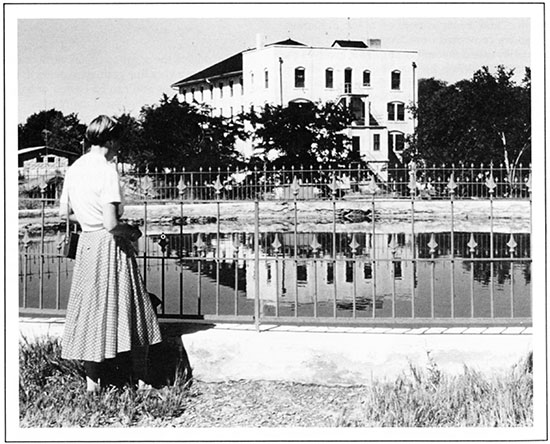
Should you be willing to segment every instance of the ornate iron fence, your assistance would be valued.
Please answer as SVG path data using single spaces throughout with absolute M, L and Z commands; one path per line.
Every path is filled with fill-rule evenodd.
M 167 172 L 125 177 L 131 190 L 129 202 L 133 204 L 133 219 L 141 223 L 144 234 L 137 248 L 144 281 L 163 300 L 160 316 L 273 323 L 336 323 L 436 325 L 485 324 L 529 324 L 531 320 L 530 250 L 531 216 L 531 170 L 518 168 L 512 181 L 498 168 L 479 170 L 451 168 L 408 168 L 389 172 L 385 183 L 366 170 L 293 170 L 248 172 L 238 189 L 230 186 L 226 176 L 217 171 L 190 173 Z M 68 296 L 72 263 L 61 256 L 67 228 L 48 213 L 48 203 L 43 191 L 36 214 L 41 223 L 22 229 L 20 247 L 20 304 L 22 312 L 63 312 Z
M 309 199 L 331 199 L 335 191 L 337 198 L 360 199 L 372 196 L 371 183 L 375 181 L 377 189 L 375 197 L 409 198 L 411 194 L 422 199 L 450 199 L 449 181 L 452 177 L 456 185 L 454 192 L 454 199 L 505 198 L 528 198 L 531 168 L 520 165 L 515 168 L 507 168 L 503 165 L 453 165 L 429 166 L 412 163 L 404 166 L 374 163 L 369 167 L 353 166 L 343 169 L 286 168 L 278 169 L 257 168 L 240 170 L 214 169 L 194 171 L 155 171 L 142 174 L 128 172 L 121 174 L 128 200 L 133 202 L 149 200 L 160 201 L 185 200 L 192 201 L 231 200 L 286 200 L 296 198 L 300 200 Z M 19 185 L 22 203 L 38 199 L 47 199 L 50 203 L 59 197 L 63 182 L 62 173 L 52 173 L 20 176 Z M 495 184 L 494 188 L 487 187 L 488 180 Z M 298 194 L 293 196 L 296 189 Z

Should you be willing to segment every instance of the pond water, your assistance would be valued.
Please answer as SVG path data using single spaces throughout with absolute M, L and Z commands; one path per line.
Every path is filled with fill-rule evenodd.
M 460 318 L 488 318 L 531 317 L 530 237 L 528 233 L 514 233 L 513 262 L 509 245 L 511 233 L 494 233 L 491 258 L 491 234 L 486 232 L 470 233 L 437 233 L 411 233 L 376 234 L 360 232 L 338 233 L 260 233 L 258 241 L 260 249 L 256 259 L 254 233 L 239 233 L 216 233 L 153 235 L 139 241 L 137 248 L 141 270 L 149 290 L 164 299 L 164 313 L 176 315 L 253 315 L 257 278 L 259 285 L 260 308 L 262 316 L 345 317 L 409 318 L 413 317 Z M 44 279 L 39 280 L 38 242 L 33 242 L 29 248 L 25 266 L 25 255 L 20 253 L 20 305 L 30 307 L 38 307 L 38 288 L 43 285 L 43 308 L 66 307 L 73 263 L 58 256 L 59 241 L 49 240 L 45 246 Z M 22 276 L 26 267 L 27 280 Z M 219 262 L 214 259 L 219 250 Z

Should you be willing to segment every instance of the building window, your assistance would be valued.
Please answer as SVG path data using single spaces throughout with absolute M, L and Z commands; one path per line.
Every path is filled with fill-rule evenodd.
M 380 151 L 380 134 L 374 134 L 373 137 L 373 151 Z
M 234 82 L 232 81 L 229 82 L 230 96 L 233 97 L 233 86 Z
M 363 70 L 363 86 L 368 87 L 372 86 L 371 85 L 371 74 L 369 70 L 365 70 L 364 72 Z
M 346 282 L 350 283 L 354 281 L 354 261 L 346 261 L 345 273 L 346 277 Z
M 353 96 L 350 101 L 350 110 L 353 116 L 353 123 L 356 125 L 365 125 L 365 104 L 361 98 Z
M 402 262 L 400 261 L 393 261 L 394 273 L 394 278 L 399 280 L 402 279 Z
M 305 69 L 301 67 L 295 69 L 295 81 L 294 83 L 296 88 L 304 88 L 305 86 Z
M 404 103 L 400 102 L 391 102 L 387 104 L 388 117 L 388 121 L 404 121 Z
M 308 277 L 307 269 L 306 265 L 302 264 L 298 264 L 296 268 L 297 278 L 298 283 L 307 283 Z
M 214 96 L 214 87 L 211 83 L 210 88 L 210 99 L 213 100 Z
M 352 76 L 353 72 L 351 68 L 346 68 L 344 71 L 344 94 L 351 94 Z
M 245 94 L 244 93 L 243 79 L 241 76 L 239 79 L 239 83 L 241 91 L 241 95 Z
M 346 68 L 344 72 L 344 93 L 348 94 L 352 93 L 352 69 L 350 68 Z
M 400 90 L 401 73 L 397 70 L 393 70 L 391 74 L 391 89 L 394 90 Z
M 397 152 L 401 152 L 404 148 L 404 134 L 400 132 L 390 132 L 388 135 L 388 147 L 389 151 Z
M 219 97 L 222 98 L 223 98 L 223 82 L 221 82 L 218 84 L 219 90 Z
M 360 154 L 360 137 L 358 136 L 353 136 L 352 139 L 352 154 L 355 156 L 359 156 Z
M 364 269 L 364 279 L 372 279 L 372 263 L 368 262 L 370 263 L 365 263 L 364 266 L 363 271 Z
M 254 85 L 254 73 L 252 72 L 250 74 L 251 84 L 252 88 Z
M 334 263 L 330 262 L 327 262 L 327 272 L 326 274 L 327 284 L 333 284 L 334 282 Z
M 329 68 L 325 70 L 325 87 L 328 88 L 333 88 L 333 69 Z
M 266 89 L 269 88 L 269 73 L 267 69 L 264 72 L 264 85 Z

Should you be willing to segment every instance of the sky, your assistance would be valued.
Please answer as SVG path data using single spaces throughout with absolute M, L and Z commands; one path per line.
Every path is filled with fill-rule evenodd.
M 95 18 L 81 18 L 86 12 L 75 7 L 67 17 L 58 12 L 53 14 L 44 5 L 41 13 L 26 14 L 25 10 L 18 16 L 16 36 L 18 122 L 23 124 L 30 115 L 41 110 L 54 108 L 66 114 L 75 112 L 84 124 L 99 114 L 115 115 L 125 113 L 137 116 L 142 106 L 158 104 L 163 94 L 172 96 L 176 93 L 171 84 L 225 58 L 255 46 L 257 33 L 263 34 L 267 43 L 290 38 L 312 46 L 330 46 L 335 39 L 367 40 L 372 38 L 381 39 L 383 49 L 417 50 L 418 78 L 432 77 L 452 83 L 472 76 L 475 71 L 485 65 L 492 70 L 499 64 L 516 69 L 517 81 L 521 80 L 526 66 L 531 66 L 531 18 L 505 11 L 500 7 L 485 9 L 429 9 L 429 15 L 406 9 L 401 16 L 398 9 L 375 10 L 367 8 L 345 10 L 350 5 L 324 10 L 325 16 L 310 9 L 300 9 L 296 15 L 277 18 L 264 18 L 270 11 L 256 6 L 255 18 L 238 7 L 229 14 L 219 14 L 205 7 L 202 14 L 184 9 L 177 9 L 181 18 L 144 18 L 131 13 L 131 8 L 111 10 L 105 6 Z

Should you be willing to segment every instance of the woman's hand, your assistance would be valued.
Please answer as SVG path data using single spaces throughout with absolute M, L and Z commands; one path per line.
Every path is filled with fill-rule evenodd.
M 119 221 L 117 209 L 117 204 L 110 203 L 105 205 L 103 209 L 103 217 L 104 219 L 103 224 L 106 230 L 115 236 L 121 236 L 133 242 L 140 238 L 142 234 L 140 230 L 137 226 L 133 226 L 126 223 L 122 223 Z
M 141 231 L 137 226 L 127 225 L 128 227 L 128 233 L 127 238 L 131 241 L 133 242 L 137 240 L 142 236 L 142 232 Z

